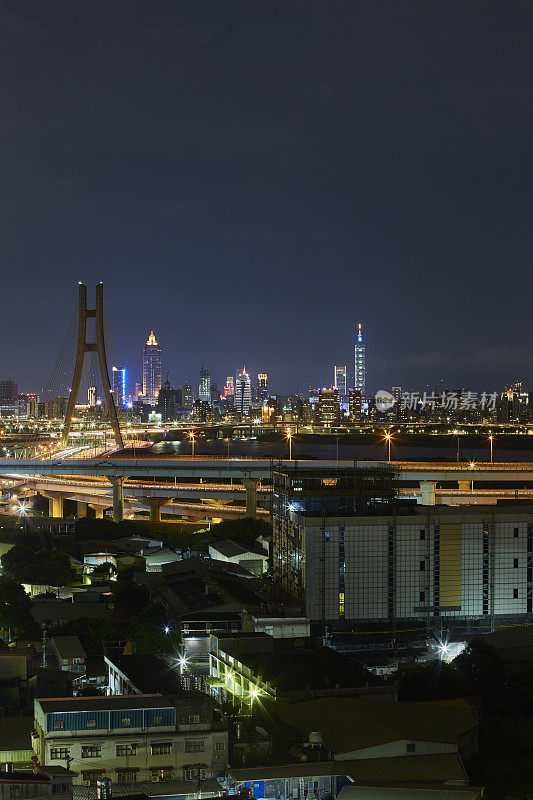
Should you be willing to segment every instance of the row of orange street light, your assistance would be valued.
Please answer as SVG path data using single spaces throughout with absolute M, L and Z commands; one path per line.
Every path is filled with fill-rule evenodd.
M 384 441 L 388 447 L 388 462 L 392 461 L 391 460 L 391 443 L 393 440 L 393 436 L 391 432 L 387 431 L 384 436 L 383 442 Z M 493 443 L 495 436 L 491 433 L 489 433 L 488 440 L 490 444 L 490 463 L 493 463 Z M 472 460 L 469 465 L 471 469 L 474 468 L 475 464 Z
M 383 440 L 386 444 L 388 451 L 388 462 L 391 462 L 391 445 L 393 438 L 391 431 L 387 431 L 384 436 Z M 289 460 L 292 460 L 292 443 L 293 435 L 292 431 L 288 428 L 285 433 L 285 437 L 289 444 Z M 194 457 L 194 450 L 196 435 L 194 429 L 187 434 L 191 442 L 192 452 L 192 457 Z M 490 432 L 488 439 L 490 446 L 490 462 L 493 463 L 493 442 L 495 437 Z M 475 464 L 471 460 L 469 467 L 473 468 Z M 228 440 L 228 458 L 229 456 L 229 438 Z

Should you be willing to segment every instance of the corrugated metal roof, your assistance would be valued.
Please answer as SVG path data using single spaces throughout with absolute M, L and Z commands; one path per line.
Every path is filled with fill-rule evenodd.
M 181 795 L 198 795 L 199 784 L 201 795 L 223 793 L 223 788 L 216 779 L 211 778 L 206 780 L 198 781 L 177 780 L 146 782 L 120 783 L 113 781 L 112 792 L 113 797 L 127 796 L 141 794 L 153 797 L 157 797 Z M 73 800 L 87 800 L 87 786 L 73 786 Z
M 176 706 L 174 701 L 166 696 L 155 695 L 140 695 L 93 697 L 84 698 L 80 697 L 72 698 L 37 698 L 36 702 L 40 703 L 44 713 L 72 712 L 77 711 L 104 711 L 116 709 L 167 708 Z
M 455 786 L 430 787 L 372 786 L 363 786 L 345 785 L 338 796 L 338 800 L 479 800 L 483 795 L 483 789 L 477 787 Z
M 334 753 L 339 754 L 400 740 L 458 743 L 460 736 L 478 724 L 472 709 L 430 705 L 420 703 L 412 704 L 361 700 L 353 698 L 326 697 L 285 706 L 280 705 L 275 709 L 286 723 L 308 733 L 315 730 L 322 732 L 324 742 Z
M 338 762 L 327 761 L 329 762 L 304 763 L 300 762 L 292 764 L 278 765 L 251 766 L 242 768 L 229 768 L 228 772 L 235 781 L 268 780 L 291 778 L 308 777 L 335 775 L 346 775 L 348 762 L 336 761 Z
M 31 751 L 32 747 L 31 742 L 31 735 L 34 725 L 34 718 L 29 716 L 27 717 L 0 717 L 0 751 Z
M 235 781 L 262 780 L 321 776 L 326 775 L 345 775 L 358 782 L 366 781 L 374 783 L 397 781 L 402 782 L 425 782 L 466 781 L 467 777 L 459 757 L 455 754 L 434 754 L 365 759 L 356 759 L 311 763 L 307 762 L 281 765 L 255 766 L 232 769 L 228 771 Z

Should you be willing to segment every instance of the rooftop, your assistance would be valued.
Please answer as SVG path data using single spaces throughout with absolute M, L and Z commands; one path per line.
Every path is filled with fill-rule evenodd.
M 86 654 L 78 636 L 54 636 L 50 641 L 54 644 L 59 654 L 60 658 L 86 658 Z
M 132 654 L 105 657 L 106 664 L 110 664 L 123 673 L 142 694 L 165 694 L 190 696 L 190 692 L 184 690 L 179 672 L 163 659 L 153 655 L 144 655 Z
M 120 695 L 100 697 L 77 697 L 55 698 L 37 698 L 34 702 L 39 703 L 44 713 L 48 713 L 101 710 L 155 708 L 173 708 L 175 704 L 171 698 L 156 694 L 142 694 L 138 695 Z
M 142 795 L 150 797 L 158 797 L 184 795 L 198 797 L 198 781 L 179 780 L 149 782 L 121 783 L 113 782 L 113 797 L 130 797 L 136 795 Z M 200 793 L 205 794 L 223 794 L 223 789 L 216 779 L 212 778 L 200 781 Z M 73 800 L 87 800 L 87 786 L 73 786 Z
M 412 786 L 408 787 L 402 786 L 367 786 L 345 785 L 338 796 L 341 800 L 478 800 L 483 797 L 483 789 L 479 787 L 463 786 Z
M 280 703 L 276 704 L 276 711 L 285 723 L 307 733 L 319 729 L 323 736 L 324 744 L 337 755 L 403 739 L 452 743 L 459 743 L 460 737 L 477 725 L 477 717 L 472 709 L 419 703 L 411 704 L 361 700 L 348 697 L 326 697 L 293 704 Z
M 431 754 L 433 755 L 409 756 L 332 761 L 312 763 L 303 762 L 281 765 L 251 766 L 239 768 L 230 768 L 229 773 L 235 781 L 264 780 L 283 778 L 330 775 L 345 775 L 358 782 L 365 781 L 374 783 L 395 781 L 407 782 L 411 781 L 428 782 L 463 781 L 467 780 L 464 768 L 457 754 Z
M 244 545 L 231 539 L 226 539 L 210 544 L 209 547 L 213 550 L 228 558 L 234 557 L 250 553 L 266 559 L 268 557 L 266 553 Z
M 31 750 L 31 735 L 34 725 L 34 720 L 32 715 L 25 717 L 0 717 L 0 751 L 17 751 L 15 750 L 26 751 Z

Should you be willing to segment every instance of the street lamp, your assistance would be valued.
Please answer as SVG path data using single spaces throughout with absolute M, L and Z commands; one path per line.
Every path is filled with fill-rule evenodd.
M 188 435 L 189 435 L 189 439 L 191 440 L 192 448 L 192 456 L 194 459 L 194 451 L 195 439 L 195 435 L 194 431 L 190 431 Z
M 470 461 L 469 466 L 470 470 L 473 470 L 475 467 L 475 463 L 474 461 Z M 473 494 L 473 480 L 471 480 L 471 491 Z
M 490 443 L 490 462 L 493 463 L 493 444 L 494 436 L 490 433 L 488 438 Z
M 287 429 L 286 436 L 287 441 L 288 439 L 289 445 L 289 460 L 292 460 L 292 433 L 290 429 Z
M 392 436 L 390 432 L 390 431 L 385 434 L 385 441 L 387 442 L 388 446 L 388 461 L 390 464 L 391 458 L 391 442 Z

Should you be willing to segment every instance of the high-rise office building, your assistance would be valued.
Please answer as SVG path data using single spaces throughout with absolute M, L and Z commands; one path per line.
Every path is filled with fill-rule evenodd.
M 97 396 L 97 386 L 92 385 L 87 388 L 87 405 L 93 408 L 96 404 Z
M 320 390 L 319 396 L 318 409 L 319 420 L 321 424 L 328 426 L 338 423 L 339 419 L 339 393 L 336 389 L 324 388 Z
M 358 389 L 349 389 L 349 412 L 350 418 L 352 422 L 361 422 L 361 410 L 362 406 L 361 391 Z
M 234 402 L 234 406 L 238 414 L 243 416 L 247 416 L 249 412 L 251 404 L 251 380 L 244 366 L 243 369 L 236 377 Z
M 192 412 L 194 403 L 194 395 L 192 387 L 188 382 L 182 386 L 182 406 L 183 410 L 187 411 Z
M 0 381 L 0 416 L 4 417 L 15 416 L 18 411 L 18 386 L 17 382 L 10 379 Z
M 162 355 L 161 348 L 154 335 L 152 330 L 143 349 L 143 394 L 146 402 L 155 406 L 161 387 Z
M 199 376 L 199 382 L 198 397 L 200 401 L 211 402 L 211 383 L 210 374 L 208 370 L 204 368 L 203 363 Z
M 224 395 L 226 398 L 233 397 L 235 392 L 234 378 L 231 376 L 226 377 L 226 383 L 224 387 Z
M 346 365 L 342 366 L 334 365 L 334 389 L 338 390 L 339 398 L 339 403 L 341 407 L 345 406 L 347 399 L 347 369 Z
M 268 377 L 266 373 L 260 373 L 257 377 L 257 399 L 260 401 L 265 401 L 268 397 Z
M 361 396 L 363 401 L 365 400 L 366 392 L 366 374 L 365 351 L 365 346 L 362 333 L 362 328 L 361 323 L 358 323 L 358 328 L 354 350 L 354 388 L 361 390 Z
M 113 365 L 112 370 L 112 389 L 115 405 L 117 408 L 124 407 L 126 401 L 126 372 L 125 367 L 121 366 L 117 367 Z
M 160 389 L 156 406 L 156 412 L 161 414 L 162 421 L 165 422 L 171 421 L 176 419 L 176 412 L 175 395 L 174 390 L 171 386 L 167 376 L 166 381 Z

